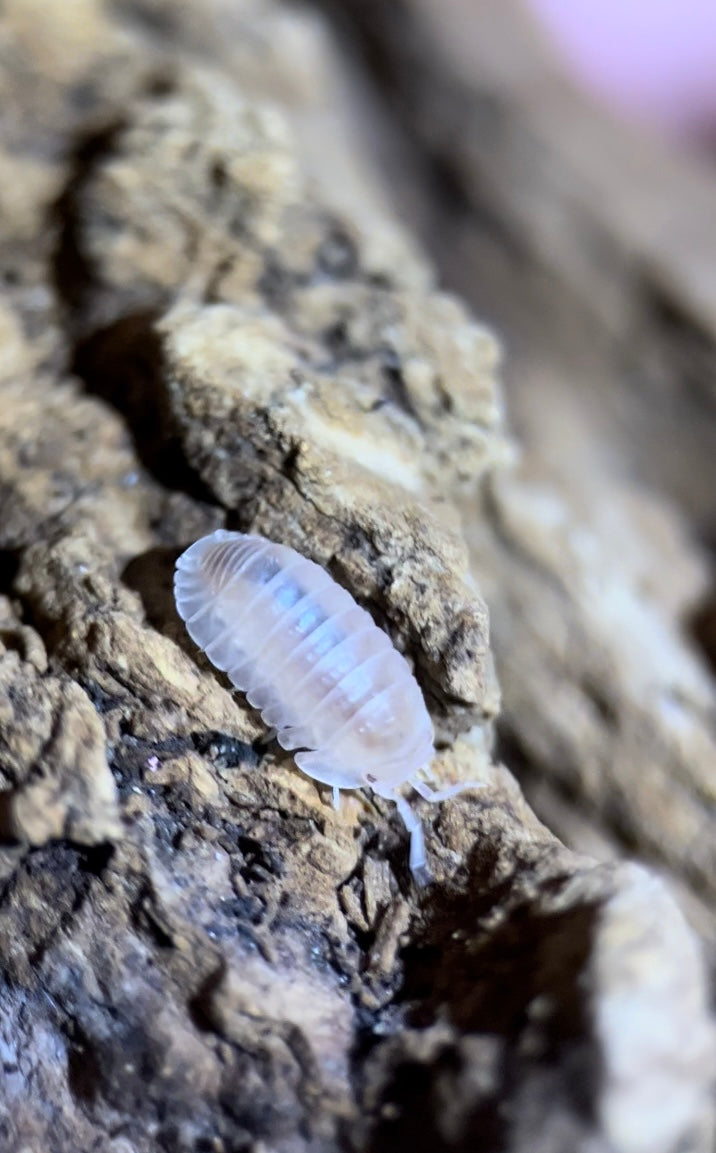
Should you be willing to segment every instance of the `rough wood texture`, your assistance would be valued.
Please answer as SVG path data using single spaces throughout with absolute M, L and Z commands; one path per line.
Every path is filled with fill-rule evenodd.
M 512 415 L 529 441 L 535 426 L 535 451 L 547 457 L 560 435 L 559 469 L 584 474 L 583 441 L 567 420 L 576 407 L 593 449 L 603 439 L 602 454 L 679 497 L 702 532 L 713 534 L 716 515 L 713 480 L 716 400 L 716 242 L 713 167 L 670 151 L 666 146 L 610 121 L 569 86 L 518 2 L 486 0 L 349 0 L 341 8 L 354 18 L 349 45 L 362 43 L 400 124 L 432 178 L 429 198 L 395 174 L 394 188 L 406 194 L 446 276 L 499 323 L 509 339 Z M 554 412 L 558 401 L 567 406 L 564 431 Z
M 345 109 L 359 100 L 319 19 L 264 0 L 203 0 L 197 3 L 10 0 L 0 24 L 0 693 L 0 1145 L 7 1150 L 122 1153 L 322 1153 L 367 1150 L 668 1153 L 709 1149 L 714 1038 L 701 947 L 665 883 L 639 864 L 597 862 L 565 848 L 532 813 L 510 771 L 489 752 L 499 705 L 483 590 L 491 596 L 510 694 L 508 729 L 528 752 L 544 731 L 543 763 L 560 771 L 553 726 L 573 735 L 577 795 L 590 768 L 594 810 L 608 810 L 622 778 L 605 763 L 602 726 L 613 707 L 636 716 L 626 644 L 613 641 L 616 704 L 605 695 L 592 638 L 614 634 L 567 589 L 604 576 L 602 551 L 558 549 L 554 509 L 523 482 L 495 477 L 509 459 L 494 338 L 459 302 L 435 290 L 429 265 L 387 213 Z M 174 558 L 191 540 L 222 525 L 263 532 L 326 564 L 389 632 L 414 665 L 439 730 L 438 775 L 484 779 L 485 789 L 440 807 L 422 805 L 433 884 L 417 890 L 407 868 L 406 837 L 391 805 L 358 793 L 336 814 L 323 792 L 263 737 L 256 716 L 192 646 L 172 606 Z M 656 579 L 654 621 L 670 621 L 702 579 L 697 563 L 682 562 L 677 593 Z M 711 687 L 668 628 L 662 644 L 681 694 L 709 694 Z M 626 772 L 621 816 L 643 829 L 652 786 Z M 644 554 L 635 549 L 607 573 L 627 599 Z M 681 793 L 663 805 L 695 804 L 698 762 L 684 750 Z M 565 606 L 574 615 L 583 669 L 562 641 Z M 691 847 L 694 876 L 708 871 L 710 846 Z M 655 734 L 654 783 L 667 779 Z M 654 540 L 670 523 L 654 511 Z
M 575 844 L 594 844 L 583 821 L 616 851 L 635 851 L 664 864 L 687 891 L 687 903 L 712 952 L 716 946 L 714 824 L 716 693 L 714 689 L 714 527 L 716 523 L 716 175 L 712 167 L 611 122 L 569 87 L 534 27 L 517 4 L 406 0 L 398 4 L 346 4 L 384 94 L 405 156 L 412 160 L 410 187 L 396 175 L 394 184 L 449 280 L 505 333 L 509 351 L 506 379 L 510 413 L 525 453 L 518 476 L 494 483 L 482 512 L 463 506 L 476 572 L 490 605 L 493 638 L 502 688 L 504 751 L 544 816 Z

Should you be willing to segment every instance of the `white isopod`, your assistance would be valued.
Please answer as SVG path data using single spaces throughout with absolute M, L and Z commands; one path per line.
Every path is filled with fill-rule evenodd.
M 438 802 L 474 785 L 462 783 L 435 792 L 416 776 L 428 768 L 434 754 L 432 725 L 420 690 L 407 662 L 364 609 L 323 568 L 291 549 L 257 536 L 219 530 L 191 545 L 177 560 L 174 587 L 177 609 L 192 639 L 259 711 L 283 748 L 304 750 L 295 754 L 296 764 L 313 779 L 332 786 L 336 807 L 340 789 L 371 788 L 377 795 L 394 801 L 410 833 L 410 867 L 416 873 L 426 862 L 421 821 L 396 789 L 407 782 L 425 799 Z

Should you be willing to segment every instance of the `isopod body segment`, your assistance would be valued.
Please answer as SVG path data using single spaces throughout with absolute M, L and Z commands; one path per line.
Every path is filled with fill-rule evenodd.
M 260 537 L 219 530 L 191 545 L 177 560 L 174 587 L 177 609 L 192 639 L 262 715 L 284 749 L 297 750 L 294 761 L 308 775 L 333 787 L 336 804 L 339 790 L 366 787 L 395 802 L 411 834 L 410 865 L 415 872 L 426 864 L 420 820 L 396 789 L 408 781 L 427 799 L 442 800 L 468 786 L 460 785 L 435 793 L 415 776 L 429 765 L 434 753 L 432 725 L 420 689 L 406 660 L 363 608 L 323 568 L 290 548 Z

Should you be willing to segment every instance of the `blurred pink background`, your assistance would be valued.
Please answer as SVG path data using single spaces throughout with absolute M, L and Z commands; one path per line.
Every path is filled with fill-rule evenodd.
M 716 0 L 527 0 L 551 34 L 575 76 L 595 95 L 626 116 L 647 120 L 672 135 L 716 139 Z

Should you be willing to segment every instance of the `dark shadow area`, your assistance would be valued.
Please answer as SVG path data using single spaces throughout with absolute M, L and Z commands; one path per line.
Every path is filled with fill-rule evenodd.
M 547 915 L 535 907 L 536 901 L 516 900 L 506 918 L 488 931 L 480 930 L 480 924 L 495 907 L 510 908 L 511 880 L 495 883 L 475 880 L 472 869 L 470 886 L 453 896 L 442 889 L 429 891 L 419 935 L 403 953 L 404 979 L 399 999 L 408 1007 L 408 1020 L 423 1028 L 445 1013 L 461 1030 L 493 1033 L 516 1039 L 524 1024 L 526 1007 L 536 998 L 546 996 L 554 1000 L 550 1026 L 556 1037 L 575 1037 L 585 1032 L 589 1023 L 582 1018 L 583 995 L 577 986 L 589 958 L 598 905 L 584 905 Z M 548 887 L 542 883 L 540 897 L 554 903 L 571 878 L 554 878 Z M 480 848 L 481 873 L 484 869 L 485 849 Z
M 7 594 L 11 593 L 18 570 L 20 561 L 20 550 L 8 549 L 0 549 L 0 591 Z
M 117 138 L 124 126 L 123 121 L 119 119 L 79 138 L 70 159 L 70 176 L 62 193 L 51 207 L 49 220 L 57 232 L 57 241 L 51 270 L 56 291 L 65 308 L 67 326 L 71 329 L 78 323 L 93 294 L 98 288 L 98 278 L 92 261 L 80 243 L 81 195 L 86 182 L 104 157 L 110 154 Z
M 188 636 L 183 622 L 177 613 L 173 591 L 173 580 L 176 561 L 184 548 L 155 547 L 135 557 L 125 566 L 120 578 L 123 584 L 138 594 L 142 602 L 148 623 L 159 632 L 175 641 L 191 656 L 195 657 L 198 651 L 196 646 Z
M 16 833 L 13 809 L 13 803 L 16 792 L 15 788 L 0 790 L 0 847 L 13 847 L 19 844 Z
M 712 674 L 716 677 L 716 594 L 713 597 L 700 606 L 688 622 L 691 635 L 708 664 Z
M 222 958 L 208 974 L 187 1004 L 190 1018 L 195 1027 L 201 1032 L 216 1033 L 216 1014 L 213 1008 L 213 1000 L 226 977 L 227 969 L 225 962 Z
M 493 1099 L 461 1112 L 459 1130 L 448 1143 L 440 1118 L 446 1112 L 445 1097 L 452 1098 L 451 1111 L 457 1094 L 455 1085 L 465 1073 L 465 1059 L 456 1045 L 446 1044 L 430 1064 L 405 1059 L 394 1066 L 392 1079 L 388 1082 L 381 1106 L 383 1117 L 372 1133 L 367 1147 L 368 1153 L 393 1153 L 404 1150 L 414 1153 L 448 1153 L 500 1153 L 508 1148 L 505 1122 L 497 1103 Z
M 89 208 L 84 204 L 86 187 L 105 158 L 111 155 L 125 123 L 119 119 L 79 139 L 71 159 L 71 175 L 63 192 L 50 209 L 50 223 L 58 235 L 51 267 L 55 289 L 64 307 L 64 324 L 74 353 L 69 367 L 83 382 L 89 393 L 109 403 L 125 420 L 142 464 L 165 488 L 184 492 L 192 497 L 216 503 L 211 493 L 204 487 L 185 460 L 164 390 L 160 341 L 154 325 L 166 301 L 158 290 L 142 296 L 125 294 L 104 284 L 82 237 Z
M 257 768 L 261 759 L 261 751 L 253 745 L 221 732 L 212 730 L 192 732 L 191 737 L 195 750 L 218 767 L 226 769 L 241 767 Z
M 685 622 L 685 626 L 687 633 L 698 648 L 700 653 L 706 662 L 713 676 L 716 676 L 716 582 L 711 588 L 709 593 L 704 599 L 692 612 Z M 712 542 L 711 556 L 716 570 L 716 542 Z
M 554 1109 L 555 1099 L 564 1101 L 561 1111 L 587 1132 L 596 1123 L 595 1108 L 601 1091 L 602 1067 L 588 1009 L 589 999 L 584 983 L 589 968 L 599 902 L 588 903 L 549 913 L 538 905 L 557 906 L 570 878 L 555 877 L 534 899 L 510 895 L 512 880 L 496 882 L 499 851 L 481 846 L 470 864 L 470 883 L 458 893 L 435 887 L 426 891 L 417 933 L 402 954 L 404 979 L 397 997 L 411 1031 L 365 1048 L 369 1066 L 379 1067 L 380 1099 L 371 1110 L 377 1118 L 369 1144 L 371 1153 L 408 1149 L 413 1153 L 433 1153 L 437 1150 L 495 1153 L 509 1147 L 510 1106 L 516 1112 L 526 1100 L 534 1111 L 536 1125 Z M 446 1035 L 427 1054 L 423 1046 L 424 1030 L 440 1022 L 451 1022 L 460 1037 Z M 489 913 L 497 907 L 509 912 L 492 926 Z M 485 1075 L 475 1080 L 475 1063 Z
M 92 1108 L 97 1101 L 99 1090 L 96 1074 L 97 1072 L 93 1047 L 77 1019 L 69 1019 L 66 1030 L 67 1048 L 67 1078 L 69 1090 L 75 1100 L 87 1108 Z
M 195 499 L 216 505 L 216 500 L 186 461 L 164 389 L 160 340 L 155 328 L 156 314 L 152 309 L 127 315 L 88 336 L 77 344 L 72 369 L 81 379 L 89 392 L 110 404 L 122 417 L 131 433 L 138 456 L 145 468 L 167 489 L 183 492 Z

